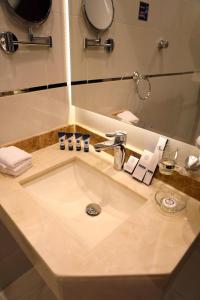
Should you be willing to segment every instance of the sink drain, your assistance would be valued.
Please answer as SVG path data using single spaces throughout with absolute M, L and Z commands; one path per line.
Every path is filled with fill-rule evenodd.
M 87 205 L 86 209 L 86 213 L 90 216 L 98 216 L 101 212 L 101 208 L 98 204 L 94 203 L 90 203 L 92 204 Z

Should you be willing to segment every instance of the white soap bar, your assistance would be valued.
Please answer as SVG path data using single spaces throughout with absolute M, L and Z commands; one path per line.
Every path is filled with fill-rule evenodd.
M 133 156 L 130 156 L 128 160 L 124 165 L 124 171 L 128 172 L 128 173 L 132 174 L 139 160 L 139 159 Z

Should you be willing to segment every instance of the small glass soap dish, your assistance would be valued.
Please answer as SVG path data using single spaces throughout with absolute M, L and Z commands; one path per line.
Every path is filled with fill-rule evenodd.
M 155 200 L 157 205 L 159 206 L 162 211 L 168 214 L 174 214 L 174 215 L 179 213 L 185 209 L 187 204 L 187 200 L 185 196 L 178 193 L 177 192 L 166 189 L 165 190 L 159 191 L 155 194 Z

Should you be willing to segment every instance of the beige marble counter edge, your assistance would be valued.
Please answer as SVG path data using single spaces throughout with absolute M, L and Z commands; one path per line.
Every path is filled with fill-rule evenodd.
M 58 150 L 58 145 L 54 145 L 40 150 L 33 153 L 33 168 L 28 171 L 24 174 L 16 179 L 2 175 L 0 177 L 0 189 L 1 193 L 0 208 L 0 216 L 11 232 L 20 244 L 23 249 L 35 265 L 38 270 L 42 275 L 46 274 L 49 278 L 50 284 L 56 288 L 54 280 L 54 276 L 62 278 L 64 275 L 69 278 L 74 276 L 74 274 L 59 274 L 48 264 L 48 260 L 44 256 L 44 251 L 34 246 L 34 239 L 31 235 L 32 227 L 28 228 L 27 224 L 30 224 L 33 219 L 44 222 L 45 212 L 41 212 L 34 202 L 34 201 L 23 189 L 19 183 L 24 182 L 49 170 L 65 163 L 77 157 L 99 170 L 119 183 L 124 185 L 135 192 L 144 197 L 151 206 L 154 205 L 154 196 L 156 191 L 166 185 L 155 179 L 152 185 L 148 187 L 134 180 L 127 174 L 114 170 L 112 166 L 113 158 L 104 153 L 99 154 L 91 152 L 90 154 L 81 152 L 68 152 Z M 188 219 L 193 222 L 191 230 L 187 241 L 183 241 L 184 245 L 181 249 L 181 257 L 190 245 L 193 240 L 198 233 L 200 228 L 200 222 L 199 209 L 199 203 L 193 199 L 188 197 L 189 207 L 189 213 L 187 210 L 184 215 L 175 218 L 184 220 Z M 171 266 L 165 270 L 162 268 L 159 269 L 159 263 L 157 263 L 156 270 L 150 270 L 145 272 L 137 273 L 135 275 L 142 274 L 147 275 L 162 274 L 169 273 L 175 266 Z M 28 203 L 27 207 L 20 206 L 21 202 Z M 77 278 L 83 276 L 83 274 L 77 274 Z M 92 274 L 97 276 L 102 274 Z M 170 217 L 162 216 L 164 218 L 168 218 Z M 187 216 L 188 212 L 191 216 Z M 134 275 L 130 273 L 126 275 Z M 32 248 L 32 252 L 30 253 L 31 248 Z M 88 155 L 90 158 L 88 161 Z M 168 187 L 170 189 L 174 188 Z

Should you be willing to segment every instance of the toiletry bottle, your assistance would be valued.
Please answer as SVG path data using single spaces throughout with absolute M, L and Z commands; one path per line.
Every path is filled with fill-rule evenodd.
M 80 151 L 81 149 L 81 140 L 82 134 L 80 133 L 75 133 L 76 147 L 76 151 Z
M 60 149 L 61 150 L 65 150 L 65 137 L 66 133 L 64 132 L 58 132 L 59 141 Z
M 71 151 L 73 150 L 73 138 L 74 134 L 72 133 L 66 133 L 66 138 L 68 146 L 68 150 Z
M 88 134 L 83 134 L 82 138 L 83 138 L 84 153 L 85 152 L 89 152 L 89 145 L 90 135 Z

